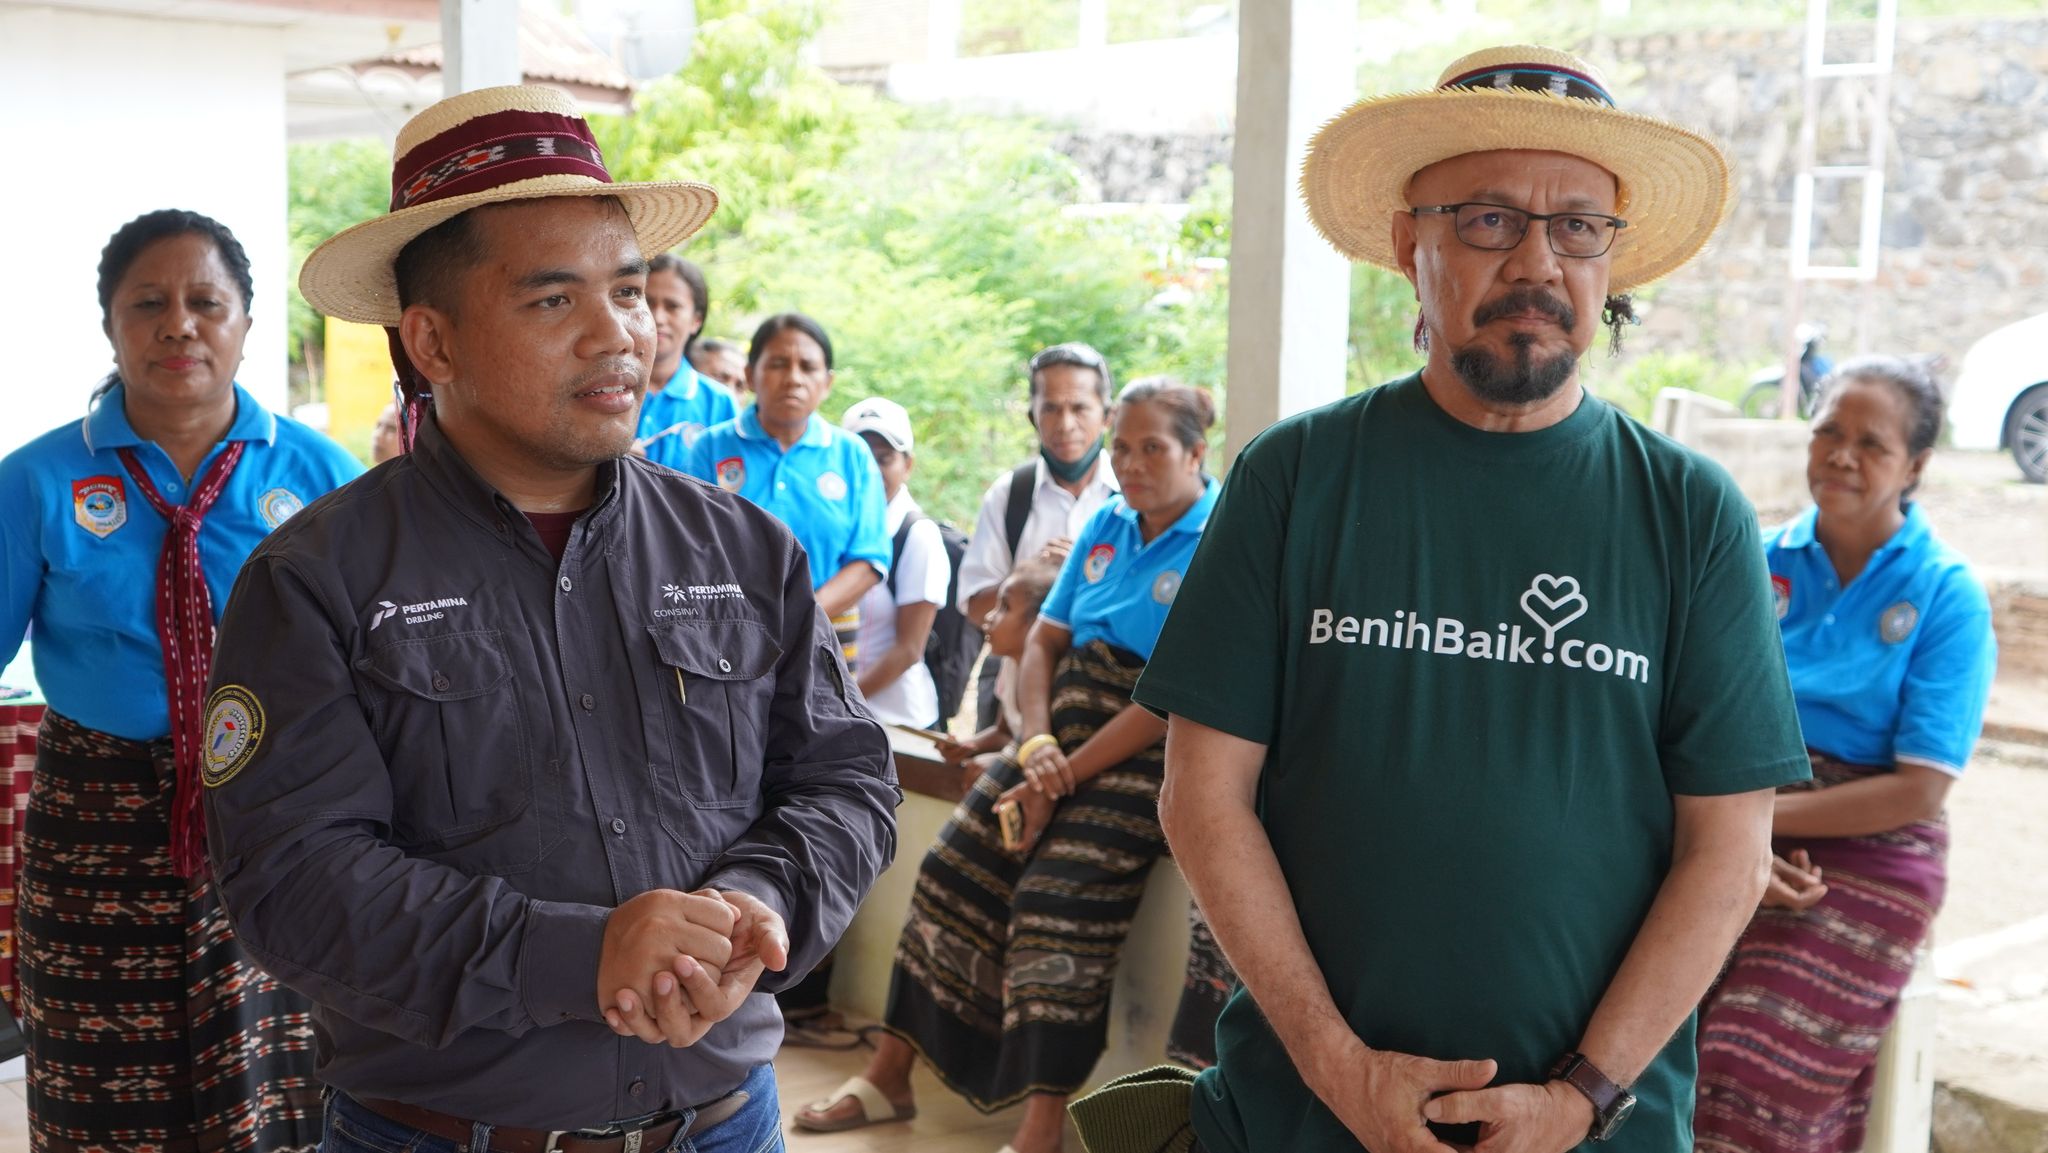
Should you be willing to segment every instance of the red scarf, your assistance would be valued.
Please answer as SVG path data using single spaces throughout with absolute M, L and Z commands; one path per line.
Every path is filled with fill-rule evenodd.
M 190 501 L 182 507 L 169 504 L 162 496 L 131 447 L 118 448 L 118 455 L 150 505 L 169 525 L 161 555 L 157 585 L 157 625 L 167 685 L 175 768 L 175 790 L 171 802 L 170 856 L 175 872 L 187 878 L 206 873 L 206 853 L 199 767 L 204 737 L 204 704 L 213 650 L 214 628 L 210 597 L 200 559 L 198 536 L 205 515 L 219 497 L 242 455 L 247 442 L 230 441 L 192 489 Z

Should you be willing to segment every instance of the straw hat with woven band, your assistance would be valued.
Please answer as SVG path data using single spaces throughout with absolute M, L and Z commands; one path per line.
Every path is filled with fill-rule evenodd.
M 388 327 L 398 325 L 401 314 L 393 265 L 400 251 L 422 233 L 472 208 L 495 203 L 553 197 L 615 196 L 624 204 L 644 253 L 650 256 L 677 245 L 700 229 L 718 204 L 715 189 L 695 181 L 613 184 L 593 135 L 569 96 L 538 85 L 481 89 L 445 99 L 425 109 L 405 125 L 396 141 L 390 212 L 342 232 L 322 244 L 305 262 L 300 277 L 301 293 L 316 310 L 339 319 Z
M 1579 156 L 1613 173 L 1620 185 L 1617 213 L 1629 221 L 1614 245 L 1609 286 L 1616 294 L 1655 280 L 1682 266 L 1703 248 L 1733 199 L 1730 165 L 1719 147 L 1705 136 L 1676 125 L 1616 109 L 1604 79 L 1588 63 L 1568 53 L 1544 47 L 1519 45 L 1479 50 L 1451 64 L 1432 91 L 1367 98 L 1327 123 L 1310 141 L 1300 186 L 1310 219 L 1327 240 L 1349 259 L 1396 269 L 1390 217 L 1411 207 L 1405 197 L 1410 178 L 1421 169 L 1456 156 L 1494 150 L 1543 150 Z

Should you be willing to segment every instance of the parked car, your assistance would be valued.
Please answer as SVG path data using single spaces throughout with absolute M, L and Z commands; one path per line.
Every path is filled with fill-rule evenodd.
M 1966 353 L 1950 400 L 1948 416 L 1955 448 L 1985 450 L 2009 449 L 2027 480 L 2034 483 L 2048 482 L 2048 312 L 2009 324 L 1981 338 Z

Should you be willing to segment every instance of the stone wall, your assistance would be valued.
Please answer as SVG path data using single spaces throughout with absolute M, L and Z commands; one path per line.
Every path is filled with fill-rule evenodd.
M 1938 352 L 1948 355 L 1950 380 L 1969 344 L 1995 327 L 2048 309 L 2048 18 L 2019 20 L 1901 22 L 1893 81 L 1880 273 L 1874 283 L 1808 281 L 1803 317 L 1828 325 L 1828 350 L 1837 357 L 1861 351 Z M 1801 86 L 1802 31 L 1795 29 L 1685 32 L 1592 43 L 1590 57 L 1613 70 L 1623 106 L 1700 127 L 1721 139 L 1736 159 L 1740 199 L 1707 254 L 1663 284 L 1635 349 L 1689 349 L 1724 358 L 1767 362 L 1782 348 L 1794 180 L 1803 96 Z M 1826 81 L 1818 133 L 1820 164 L 1861 162 L 1870 80 Z M 1815 234 L 1848 246 L 1839 259 L 1852 261 L 1860 188 L 1855 182 L 1821 182 Z M 1851 28 L 1830 51 L 1831 60 L 1868 57 L 1869 30 Z
M 1212 167 L 1231 164 L 1232 137 L 1226 134 L 1158 134 L 1067 132 L 1055 139 L 1055 148 L 1071 158 L 1092 183 L 1101 200 L 1109 202 L 1167 204 L 1186 203 L 1202 185 Z

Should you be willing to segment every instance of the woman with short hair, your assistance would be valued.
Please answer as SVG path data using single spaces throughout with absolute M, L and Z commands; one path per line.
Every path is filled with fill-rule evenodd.
M 214 630 L 238 570 L 263 537 L 306 504 L 362 472 L 360 464 L 316 431 L 267 411 L 235 381 L 249 327 L 252 284 L 248 257 L 227 227 L 198 213 L 164 210 L 138 217 L 116 232 L 101 255 L 97 294 L 117 367 L 94 394 L 89 413 L 0 459 L 0 666 L 12 660 L 32 626 L 35 675 L 48 700 L 23 832 L 18 890 L 20 986 L 29 1042 L 27 1096 L 33 1150 L 304 1150 L 318 1144 L 321 1111 L 308 1006 L 244 957 L 210 884 L 199 795 L 215 747 L 256 735 L 207 731 L 202 717 Z
M 1878 1049 L 1946 888 L 1945 795 L 1970 761 L 1997 662 L 1988 597 L 1966 559 L 1937 538 L 1913 499 L 1942 426 L 1942 394 L 1924 372 L 1897 357 L 1871 357 L 1842 364 L 1826 384 L 1812 421 L 1806 477 L 1816 506 L 1766 536 L 1766 550 L 1795 697 L 1814 779 L 1780 790 L 1775 807 L 1773 875 L 1762 906 L 1738 942 L 1730 966 L 1704 1003 L 1698 1033 L 1699 1067 L 1694 1147 L 1719 1153 L 1852 1153 L 1863 1146 Z

